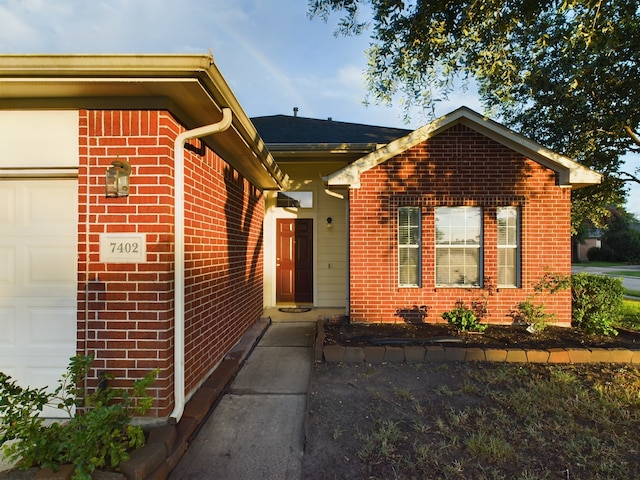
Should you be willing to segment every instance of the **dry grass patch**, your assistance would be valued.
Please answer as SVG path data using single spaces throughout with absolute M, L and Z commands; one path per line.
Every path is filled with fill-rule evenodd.
M 317 365 L 313 374 L 303 477 L 316 479 L 361 478 L 394 479 L 428 478 L 455 479 L 599 479 L 640 478 L 640 371 L 629 366 L 573 365 L 451 364 L 428 363 L 417 365 L 385 365 L 375 366 L 328 364 Z M 339 426 L 341 436 L 333 434 Z

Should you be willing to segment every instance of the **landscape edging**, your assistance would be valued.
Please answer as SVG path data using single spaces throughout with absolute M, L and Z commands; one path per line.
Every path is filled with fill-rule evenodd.
M 525 363 L 546 363 L 550 364 L 569 363 L 573 364 L 592 363 L 615 363 L 640 364 L 640 351 L 623 349 L 584 348 L 578 349 L 551 349 L 547 350 L 515 348 L 489 348 L 441 347 L 436 356 L 430 353 L 427 347 L 416 346 L 370 347 L 347 347 L 336 345 L 324 345 L 322 361 L 329 362 L 356 363 L 422 363 L 432 361 L 475 361 Z M 420 348 L 425 354 L 419 353 Z
M 466 348 L 458 344 L 450 347 L 444 345 L 428 346 L 418 346 L 414 345 L 365 347 L 334 345 L 324 345 L 324 335 L 323 320 L 319 318 L 318 323 L 315 356 L 315 362 L 370 363 L 421 363 L 433 361 L 479 361 L 494 362 L 560 364 L 609 363 L 640 364 L 640 350 L 632 350 L 621 348 L 604 348 L 600 347 L 586 348 L 574 348 L 528 349 L 519 347 L 509 348 L 492 348 L 472 347 Z M 321 355 L 318 345 L 323 345 Z

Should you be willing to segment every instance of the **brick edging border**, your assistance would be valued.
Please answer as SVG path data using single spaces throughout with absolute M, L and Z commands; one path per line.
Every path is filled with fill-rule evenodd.
M 541 349 L 507 348 L 486 348 L 436 345 L 420 346 L 369 346 L 361 347 L 334 345 L 324 345 L 324 320 L 320 319 L 317 325 L 317 334 L 314 352 L 315 362 L 374 363 L 419 363 L 433 361 L 479 361 L 517 363 L 576 364 L 593 363 L 613 363 L 640 364 L 640 350 L 632 350 L 620 348 L 563 348 Z

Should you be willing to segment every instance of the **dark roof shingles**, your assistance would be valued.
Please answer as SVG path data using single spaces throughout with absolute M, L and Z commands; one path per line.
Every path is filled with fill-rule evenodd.
M 330 120 L 324 120 L 293 116 L 279 115 L 256 117 L 251 119 L 262 139 L 268 144 L 385 144 L 409 134 L 412 130 L 374 126 Z

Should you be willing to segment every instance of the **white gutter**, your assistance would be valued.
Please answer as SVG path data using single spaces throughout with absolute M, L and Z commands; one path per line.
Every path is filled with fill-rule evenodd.
M 223 119 L 217 123 L 200 127 L 181 133 L 176 137 L 174 147 L 175 197 L 174 227 L 175 239 L 174 310 L 175 314 L 174 327 L 174 394 L 175 404 L 174 409 L 170 416 L 170 421 L 176 423 L 181 419 L 185 405 L 185 365 L 184 350 L 185 336 L 184 332 L 185 322 L 185 263 L 184 259 L 185 247 L 185 220 L 184 195 L 185 191 L 184 178 L 184 148 L 187 141 L 195 138 L 199 138 L 224 131 L 230 127 L 232 119 L 232 112 L 230 108 L 222 108 Z

